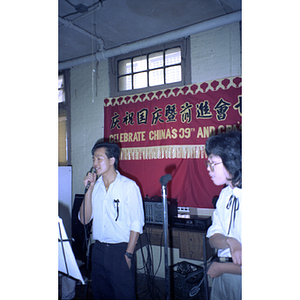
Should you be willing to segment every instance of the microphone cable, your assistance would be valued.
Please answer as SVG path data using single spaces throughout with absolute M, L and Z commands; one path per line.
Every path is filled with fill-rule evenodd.
M 85 290 L 85 298 L 83 299 L 87 299 L 88 286 L 89 280 L 89 273 L 90 255 L 90 249 L 88 246 L 88 241 L 89 239 L 88 234 L 88 230 L 86 222 L 85 213 L 85 197 L 88 190 L 90 186 L 90 182 L 88 182 L 85 188 L 84 196 L 83 201 L 83 217 L 84 235 L 84 239 L 85 241 L 83 246 L 87 247 L 86 248 L 86 264 L 87 278 Z M 94 174 L 96 171 L 94 167 L 92 167 L 88 173 L 87 171 L 87 174 L 90 173 Z M 96 179 L 97 181 L 97 178 Z
M 88 243 L 87 230 L 87 226 L 85 216 L 85 196 L 90 186 L 90 182 L 88 182 L 85 188 L 83 203 L 83 219 L 84 227 L 85 243 L 86 248 L 88 251 Z M 92 174 L 96 173 L 96 171 L 94 167 L 92 167 L 89 172 L 88 171 L 86 175 L 88 175 L 88 173 L 92 173 Z M 97 178 L 96 179 L 97 181 Z

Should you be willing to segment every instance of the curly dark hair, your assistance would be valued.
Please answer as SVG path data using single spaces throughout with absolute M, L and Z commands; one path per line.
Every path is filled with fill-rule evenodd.
M 230 131 L 232 132 L 217 135 L 209 137 L 206 142 L 205 149 L 208 156 L 212 154 L 221 157 L 224 166 L 231 176 L 232 185 L 241 188 L 242 186 L 242 133 L 239 131 Z
M 101 148 L 105 148 L 105 153 L 108 158 L 112 158 L 113 157 L 115 158 L 115 162 L 114 164 L 115 170 L 118 170 L 118 166 L 120 153 L 120 147 L 115 143 L 111 143 L 104 141 L 102 140 L 104 139 L 99 139 L 94 145 L 91 151 L 93 156 L 96 149 Z

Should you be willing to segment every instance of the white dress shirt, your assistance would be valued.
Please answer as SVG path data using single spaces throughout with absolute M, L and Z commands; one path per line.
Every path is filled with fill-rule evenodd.
M 206 233 L 208 238 L 212 236 L 217 233 L 219 233 L 225 236 L 232 237 L 238 240 L 242 245 L 242 235 L 241 237 L 242 229 L 242 189 L 236 187 L 233 189 L 229 186 L 228 186 L 222 190 L 217 201 L 216 208 L 213 214 L 213 222 Z M 218 257 L 231 257 L 230 249 L 229 248 L 225 249 L 218 249 Z M 234 203 L 232 202 L 229 206 L 229 199 L 233 195 L 238 199 L 238 201 L 233 208 Z M 228 235 L 229 226 L 230 226 L 230 231 Z M 235 219 L 234 216 L 234 209 L 235 211 Z
M 143 203 L 139 187 L 137 185 L 134 181 L 122 175 L 117 171 L 116 179 L 110 184 L 108 191 L 106 191 L 102 176 L 97 181 L 95 184 L 92 195 L 92 208 L 93 230 L 93 239 L 106 243 L 114 243 L 129 242 L 130 232 L 131 231 L 142 233 L 144 224 L 144 216 Z

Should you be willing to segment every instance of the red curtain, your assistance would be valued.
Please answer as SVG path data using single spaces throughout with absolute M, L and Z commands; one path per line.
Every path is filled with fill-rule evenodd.
M 241 116 L 242 110 L 241 77 L 232 77 L 170 89 L 116 98 L 108 98 L 104 99 L 105 107 L 105 125 L 104 129 L 105 137 L 111 141 L 119 143 L 122 149 L 119 167 L 121 173 L 135 180 L 140 187 L 143 196 L 161 195 L 160 177 L 168 173 L 172 174 L 172 180 L 168 184 L 167 189 L 168 197 L 177 198 L 179 206 L 183 206 L 207 208 L 212 208 L 212 198 L 220 193 L 221 187 L 216 187 L 209 178 L 204 162 L 207 158 L 205 152 L 205 142 L 209 135 L 227 132 L 233 130 L 242 130 Z

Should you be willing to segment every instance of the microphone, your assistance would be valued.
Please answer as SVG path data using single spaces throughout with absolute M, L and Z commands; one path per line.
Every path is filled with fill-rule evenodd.
M 162 176 L 159 181 L 160 182 L 162 186 L 166 186 L 169 181 L 173 179 L 172 178 L 171 174 L 167 174 L 163 176 Z
M 95 174 L 93 173 L 96 173 L 96 171 L 94 167 L 92 167 L 88 173 L 87 171 L 87 175 L 89 173 Z M 89 180 L 85 188 L 86 192 L 89 188 L 91 183 Z

